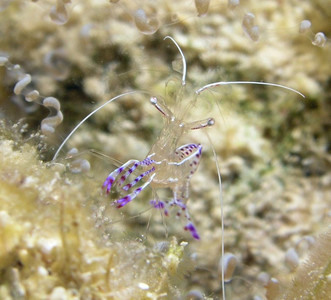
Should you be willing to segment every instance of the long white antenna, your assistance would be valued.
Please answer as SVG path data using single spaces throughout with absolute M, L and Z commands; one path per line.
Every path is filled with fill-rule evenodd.
M 186 62 L 185 57 L 180 47 L 177 43 L 172 37 L 168 36 L 167 35 L 164 39 L 164 40 L 169 39 L 175 44 L 179 51 L 182 59 L 183 69 L 182 81 L 182 85 L 185 86 L 186 84 Z
M 116 96 L 110 99 L 103 104 L 98 107 L 90 113 L 76 125 L 76 126 L 65 139 L 59 147 L 56 152 L 52 160 L 53 161 L 58 157 L 59 153 L 62 149 L 66 143 L 69 139 L 82 124 L 89 118 L 98 111 L 108 104 L 118 99 L 119 98 L 132 94 L 140 92 L 141 93 L 145 93 L 147 92 L 137 91 L 130 91 Z
M 272 86 L 288 90 L 298 94 L 302 97 L 305 98 L 305 97 L 303 94 L 296 90 L 292 88 L 282 85 L 273 83 L 265 82 L 244 81 L 232 81 L 226 82 L 220 81 L 222 82 L 217 82 L 208 84 L 197 90 L 196 89 L 196 94 L 198 95 L 205 90 L 209 88 L 215 87 L 223 85 L 245 84 L 250 85 L 259 85 Z
M 224 252 L 225 254 L 224 247 L 224 206 L 223 199 L 222 186 L 222 182 L 219 163 L 215 149 L 210 137 L 207 132 L 205 132 L 210 143 L 213 154 L 215 161 L 217 172 L 218 177 L 220 198 L 221 212 L 221 230 L 222 234 L 221 241 L 221 276 L 222 300 L 226 300 L 225 291 L 225 281 L 224 258 Z

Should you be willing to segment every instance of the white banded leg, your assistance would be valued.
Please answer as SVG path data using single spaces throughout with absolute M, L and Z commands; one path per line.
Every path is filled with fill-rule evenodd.
M 117 204 L 117 208 L 120 208 L 124 206 L 131 201 L 143 190 L 151 183 L 153 179 L 156 174 L 153 174 L 143 185 L 133 191 L 133 192 L 126 196 L 114 202 Z
M 154 171 L 155 171 L 155 167 L 154 167 L 149 170 L 144 172 L 137 177 L 131 182 L 130 183 L 125 185 L 122 189 L 127 191 L 135 185 L 144 177 Z
M 112 187 L 112 186 L 116 179 L 118 175 L 122 173 L 129 165 L 139 163 L 139 161 L 137 160 L 130 160 L 118 168 L 116 169 L 108 175 L 102 187 L 105 188 L 106 188 L 106 193 L 108 194 L 110 191 Z M 121 177 L 121 181 L 123 179 L 123 183 L 125 179 L 125 174 Z M 124 177 L 124 179 L 122 178 Z

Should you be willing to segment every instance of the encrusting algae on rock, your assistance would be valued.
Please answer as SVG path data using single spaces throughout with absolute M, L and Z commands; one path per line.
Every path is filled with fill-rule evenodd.
M 331 299 L 331 257 L 330 253 L 331 245 L 331 227 L 328 230 L 317 237 L 313 247 L 309 253 L 308 257 L 306 260 L 297 270 L 294 277 L 289 285 L 289 287 L 279 299 L 290 300 L 305 299 L 309 300 L 320 299 Z
M 39 160 L 36 148 L 31 144 L 19 140 L 7 139 L 3 133 L 10 130 L 1 121 L 0 153 L 0 298 L 5 300 L 10 299 L 78 299 L 153 299 L 166 295 L 178 296 L 180 283 L 176 280 L 172 282 L 180 263 L 184 248 L 174 238 L 168 251 L 148 247 L 139 241 L 105 242 L 96 230 L 89 210 L 86 206 L 86 201 L 100 188 L 87 178 L 79 182 L 69 178 L 59 164 L 54 166 L 47 165 Z M 82 185 L 89 185 L 90 194 L 86 192 Z

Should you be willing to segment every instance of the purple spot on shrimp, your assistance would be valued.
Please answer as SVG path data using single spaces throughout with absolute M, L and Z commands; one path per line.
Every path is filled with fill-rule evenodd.
M 102 188 L 103 186 L 103 188 L 107 187 L 106 191 L 107 195 L 109 193 L 113 183 L 114 183 L 115 179 L 114 177 L 110 176 L 111 177 L 107 177 L 107 178 L 103 184 Z
M 183 210 L 187 209 L 186 208 L 186 205 L 183 203 L 182 203 L 180 199 L 176 199 L 178 200 L 175 200 L 174 204 L 181 208 Z
M 131 197 L 129 195 L 127 196 L 126 196 L 116 201 L 116 203 L 117 205 L 118 203 L 117 208 L 120 208 L 124 206 L 131 201 Z
M 189 231 L 190 231 L 191 234 L 193 238 L 197 239 L 198 241 L 200 238 L 200 237 L 195 227 L 192 223 L 188 223 L 184 228 L 184 230 Z
M 128 191 L 132 186 L 132 184 L 128 184 L 126 185 L 122 188 L 122 189 L 126 191 Z
M 164 206 L 164 202 L 161 201 L 151 200 L 150 203 L 154 208 L 159 209 L 164 209 L 165 205 Z

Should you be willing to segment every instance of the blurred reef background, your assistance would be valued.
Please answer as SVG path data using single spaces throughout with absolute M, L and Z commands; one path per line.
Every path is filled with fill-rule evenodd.
M 0 299 L 221 299 L 221 211 L 217 171 L 208 133 L 217 153 L 223 182 L 225 252 L 233 255 L 236 266 L 226 285 L 227 299 L 331 299 L 331 180 L 330 131 L 331 100 L 330 65 L 331 7 L 327 0 L 220 1 L 74 0 L 0 0 Z M 188 114 L 188 119 L 199 120 L 214 117 L 216 122 L 213 127 L 195 131 L 182 138 L 180 144 L 191 142 L 203 144 L 203 154 L 199 168 L 192 178 L 188 207 L 201 237 L 200 241 L 194 240 L 175 216 L 166 217 L 149 205 L 155 194 L 151 188 L 119 211 L 101 189 L 102 183 L 118 162 L 145 158 L 162 129 L 162 116 L 149 102 L 149 95 L 138 93 L 126 96 L 111 103 L 84 123 L 73 136 L 55 161 L 51 159 L 63 140 L 80 120 L 108 99 L 127 91 L 144 91 L 163 98 L 171 109 L 178 94 L 183 101 L 193 101 L 196 89 L 216 81 L 263 81 L 285 85 L 303 93 L 305 98 L 283 89 L 252 85 L 236 85 L 210 89 L 201 94 Z M 168 35 L 174 38 L 182 49 L 187 61 L 187 83 L 183 95 L 179 94 L 182 65 L 176 46 L 163 38 Z M 160 198 L 172 197 L 169 191 L 157 191 Z

